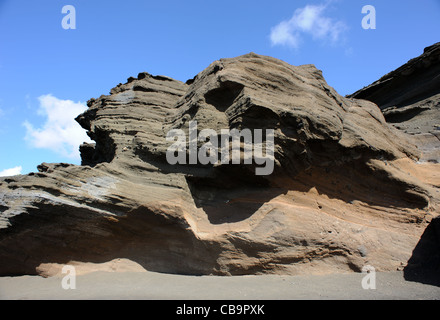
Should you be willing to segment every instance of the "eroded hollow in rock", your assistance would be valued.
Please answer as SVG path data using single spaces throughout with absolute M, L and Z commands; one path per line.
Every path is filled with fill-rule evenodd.
M 207 103 L 213 105 L 218 111 L 224 112 L 231 106 L 235 99 L 239 96 L 242 91 L 244 87 L 242 84 L 237 83 L 229 81 L 222 83 L 220 87 L 207 92 L 205 95 L 205 99 Z
M 198 208 L 202 208 L 211 224 L 218 224 L 239 222 L 249 218 L 253 215 L 266 203 L 282 194 L 286 194 L 288 190 L 278 187 L 270 187 L 267 180 L 262 179 L 256 179 L 253 181 L 242 181 L 239 183 L 215 183 L 212 179 L 188 177 L 187 180 L 190 191 L 195 203 Z

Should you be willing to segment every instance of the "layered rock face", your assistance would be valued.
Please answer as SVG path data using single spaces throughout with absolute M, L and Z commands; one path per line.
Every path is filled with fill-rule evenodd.
M 38 167 L 39 173 L 0 179 L 0 275 L 32 274 L 51 275 L 58 273 L 63 264 L 73 264 L 85 271 L 104 269 L 120 271 L 130 269 L 187 274 L 209 274 L 226 275 L 272 273 L 286 274 L 358 271 L 368 264 L 379 270 L 395 270 L 406 264 L 426 227 L 438 212 L 440 170 L 436 164 L 417 165 L 421 153 L 407 135 L 388 124 L 375 103 L 341 96 L 325 82 L 321 72 L 311 65 L 295 67 L 276 59 L 251 53 L 243 56 L 216 61 L 186 83 L 166 77 L 143 73 L 112 89 L 109 94 L 87 102 L 89 109 L 76 119 L 96 143 L 81 145 L 82 166 L 44 163 Z M 222 130 L 249 130 L 255 134 L 256 130 L 273 130 L 273 154 L 266 159 L 273 160 L 273 173 L 265 175 L 255 174 L 261 163 L 247 162 L 242 151 L 240 164 L 229 161 L 205 164 L 189 161 L 171 164 L 167 156 L 172 141 L 166 137 L 169 132 L 180 130 L 190 136 L 191 124 L 197 123 L 197 134 L 209 128 L 215 133 L 209 139 L 220 138 Z M 192 157 L 189 138 L 183 151 L 186 160 Z M 267 151 L 270 145 L 268 136 L 262 136 L 262 147 Z M 200 138 L 196 143 L 199 151 L 208 140 Z
M 409 61 L 399 68 L 391 72 L 372 84 L 356 92 L 348 97 L 368 100 L 377 104 L 382 111 L 387 121 L 403 131 L 411 134 L 422 152 L 422 160 L 440 163 L 440 42 L 425 49 L 422 55 Z

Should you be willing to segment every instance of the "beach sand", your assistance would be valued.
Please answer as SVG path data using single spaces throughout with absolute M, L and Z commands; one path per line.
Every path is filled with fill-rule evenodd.
M 75 289 L 62 289 L 62 276 L 46 278 L 36 276 L 0 277 L 0 299 L 5 300 L 32 299 L 44 300 L 59 299 L 66 300 L 87 299 L 107 299 L 186 300 L 295 300 L 310 299 L 314 300 L 329 299 L 345 300 L 422 299 L 440 299 L 440 287 L 438 286 L 405 280 L 403 272 L 381 272 L 375 273 L 375 281 L 376 289 L 362 289 L 362 280 L 366 274 L 358 273 L 344 274 L 288 276 L 270 275 L 221 277 L 217 276 L 190 276 L 166 274 L 150 272 L 95 272 L 76 276 L 75 282 L 71 281 L 70 285 L 75 284 Z

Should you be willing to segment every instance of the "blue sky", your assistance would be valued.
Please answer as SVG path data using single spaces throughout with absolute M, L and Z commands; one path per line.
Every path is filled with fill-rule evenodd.
M 111 88 L 142 71 L 169 76 L 185 82 L 217 59 L 237 56 L 250 52 L 276 57 L 294 65 L 313 63 L 322 70 L 327 82 L 343 95 L 351 93 L 370 83 L 422 53 L 425 47 L 440 41 L 440 0 L 385 0 L 260 1 L 256 0 L 143 1 L 57 0 L 0 0 L 0 151 L 0 175 L 33 172 L 38 164 L 45 162 L 65 162 L 79 164 L 78 145 L 85 138 L 85 133 L 72 119 L 83 110 L 88 99 L 109 93 Z M 365 15 L 361 12 L 364 5 L 373 5 L 376 10 L 376 29 L 363 30 L 361 23 Z M 61 12 L 64 5 L 73 5 L 76 12 L 76 29 L 63 30 L 61 22 L 66 15 Z

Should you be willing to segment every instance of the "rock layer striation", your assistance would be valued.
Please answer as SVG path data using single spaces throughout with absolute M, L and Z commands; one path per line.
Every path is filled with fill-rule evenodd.
M 388 123 L 392 124 L 397 128 L 412 135 L 416 144 L 422 152 L 422 160 L 439 163 L 440 159 L 440 42 L 426 48 L 420 56 L 412 59 L 402 66 L 384 76 L 370 85 L 354 93 L 349 97 L 368 100 L 377 104 L 382 111 Z
M 226 275 L 272 273 L 286 274 L 358 271 L 368 264 L 379 270 L 394 270 L 406 264 L 426 227 L 438 211 L 440 176 L 437 164 L 417 164 L 421 153 L 407 134 L 388 124 L 377 105 L 369 101 L 343 97 L 327 84 L 320 71 L 312 65 L 294 66 L 273 58 L 250 53 L 239 57 L 216 61 L 185 83 L 166 77 L 143 73 L 110 90 L 110 94 L 88 101 L 88 110 L 75 119 L 96 143 L 80 145 L 82 165 L 42 163 L 36 172 L 28 175 L 1 178 L 0 186 L 0 275 L 38 274 L 47 276 L 57 274 L 63 264 L 73 264 L 85 272 L 100 269 L 122 271 L 131 268 L 169 273 Z M 197 121 L 198 130 L 211 129 L 218 133 L 223 129 L 274 129 L 274 172 L 269 175 L 255 175 L 256 163 L 248 163 L 184 164 L 169 164 L 166 155 L 171 142 L 165 138 L 173 128 L 189 132 L 189 123 Z

